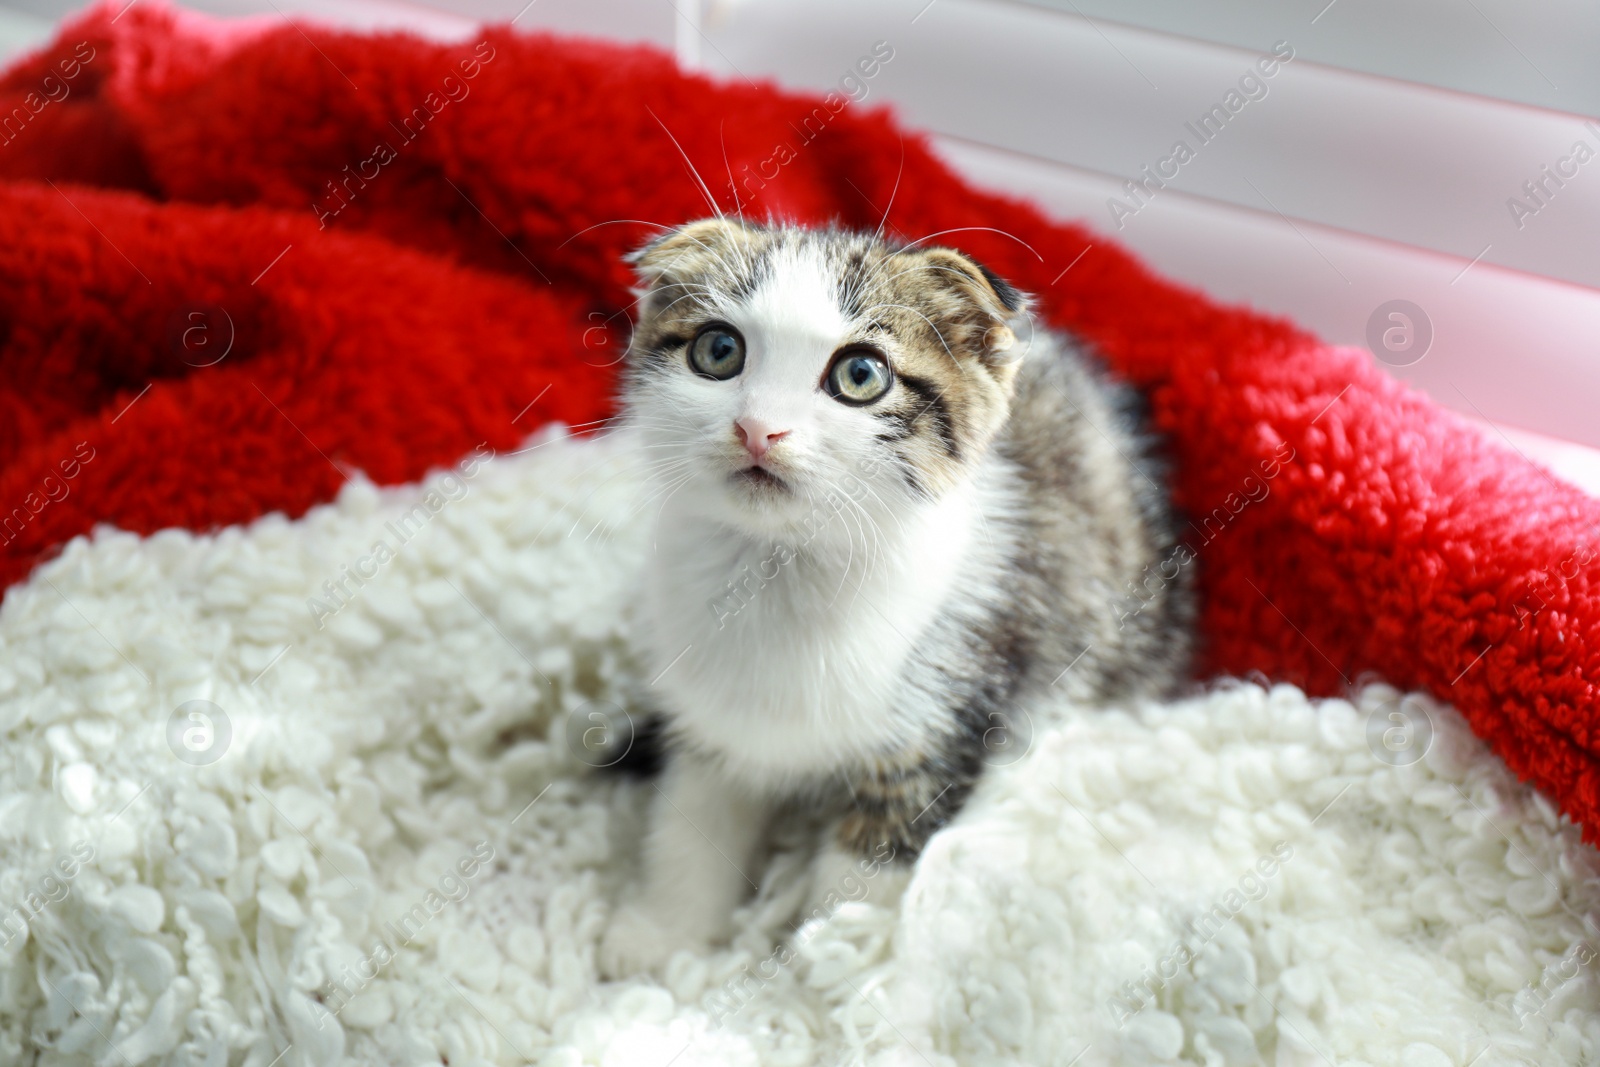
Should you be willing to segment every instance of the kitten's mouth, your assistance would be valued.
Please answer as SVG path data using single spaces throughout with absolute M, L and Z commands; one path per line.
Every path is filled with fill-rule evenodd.
M 788 491 L 789 487 L 785 481 L 764 467 L 753 465 L 736 472 L 732 477 L 736 482 L 761 490 Z

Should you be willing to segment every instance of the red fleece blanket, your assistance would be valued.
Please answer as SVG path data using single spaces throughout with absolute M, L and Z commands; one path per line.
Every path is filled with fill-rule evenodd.
M 1546 790 L 1594 841 L 1600 821 L 1596 695 L 1600 669 L 1600 566 L 1594 546 L 1600 506 L 1387 376 L 1364 352 L 1331 348 L 1286 321 L 1220 305 L 1155 277 L 1107 238 L 967 185 L 886 115 L 847 103 L 683 74 L 659 53 L 494 30 L 457 46 L 293 27 L 278 19 L 225 24 L 150 3 L 95 9 L 0 80 L 0 584 L 14 583 L 65 541 L 103 522 L 144 533 L 175 525 L 204 530 L 326 502 L 356 468 L 384 484 L 415 479 L 485 441 L 503 451 L 549 420 L 583 424 L 609 412 L 613 367 L 628 337 L 629 277 L 619 258 L 651 229 L 709 213 L 690 162 L 724 210 L 872 227 L 958 245 L 1038 297 L 1045 319 L 1078 332 L 1147 393 L 1175 457 L 1176 499 L 1193 520 L 1189 541 L 1203 589 L 1204 672 L 1267 675 L 1333 694 L 1367 672 L 1449 699 L 1516 772 Z

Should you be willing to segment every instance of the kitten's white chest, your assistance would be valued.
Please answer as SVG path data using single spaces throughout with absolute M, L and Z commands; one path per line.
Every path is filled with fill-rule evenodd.
M 937 703 L 908 690 L 904 667 L 919 637 L 937 617 L 959 572 L 969 535 L 967 522 L 911 523 L 867 558 L 858 544 L 853 555 L 754 545 L 737 534 L 712 532 L 692 519 L 664 515 L 658 531 L 644 614 L 656 693 L 694 744 L 720 754 L 729 770 L 759 786 L 774 787 L 831 773 L 866 756 L 910 744 L 937 726 Z M 963 514 L 956 506 L 946 520 Z

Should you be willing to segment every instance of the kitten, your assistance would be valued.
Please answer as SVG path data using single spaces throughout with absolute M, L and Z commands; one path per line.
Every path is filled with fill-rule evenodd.
M 832 816 L 831 863 L 889 855 L 906 862 L 961 808 L 993 752 L 1026 739 L 1006 736 L 1019 705 L 1052 686 L 1080 702 L 1169 691 L 1186 673 L 1192 612 L 1189 579 L 1129 389 L 1109 383 L 1064 337 L 1029 331 L 1024 296 L 976 262 L 949 248 L 892 245 L 872 235 L 710 219 L 666 233 L 634 255 L 641 299 L 623 385 L 623 411 L 663 492 L 641 612 L 650 701 L 662 708 L 665 764 L 649 819 L 642 892 L 618 909 L 601 949 L 601 967 L 613 976 L 660 965 L 679 947 L 701 948 L 725 933 L 768 818 L 779 804 L 798 802 Z

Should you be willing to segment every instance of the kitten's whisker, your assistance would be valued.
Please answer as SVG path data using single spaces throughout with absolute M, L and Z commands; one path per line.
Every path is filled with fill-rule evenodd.
M 966 232 L 992 232 L 1009 238 L 1026 248 L 1042 263 L 1044 258 L 1032 245 L 1006 230 L 987 226 L 969 226 L 953 228 L 930 234 L 909 243 L 904 248 L 909 249 L 940 236 L 953 233 Z
M 680 411 L 673 409 L 670 414 L 677 415 L 682 425 L 694 430 L 709 444 L 716 448 L 719 444 L 707 432 L 698 425 L 690 421 Z M 637 414 L 635 410 L 630 409 L 628 413 L 631 417 Z
M 991 545 L 997 543 L 987 517 L 982 507 L 974 510 L 982 530 L 984 540 Z
M 695 283 L 682 283 L 674 282 L 659 288 L 663 290 L 685 290 L 683 294 L 661 308 L 659 314 L 664 313 L 683 301 L 698 296 L 708 295 L 714 298 L 712 302 L 721 295 L 713 289 L 703 284 Z M 695 292 L 696 288 L 701 292 Z
M 860 516 L 860 521 L 865 524 L 864 533 L 871 533 L 871 538 L 863 565 L 863 577 L 870 576 L 874 566 L 881 558 L 886 568 L 890 561 L 890 556 L 884 549 L 889 539 L 874 516 L 859 502 L 851 499 L 850 502 Z
M 621 415 L 614 415 L 579 423 L 566 424 L 566 428 L 573 433 L 585 431 L 598 427 L 603 427 L 609 424 L 615 425 L 620 422 Z
M 682 430 L 688 428 L 682 421 L 671 422 L 665 421 L 663 417 L 654 415 L 641 414 L 636 416 L 631 416 L 625 425 L 637 436 L 643 436 L 646 430 Z
M 727 310 L 721 294 L 708 286 L 699 285 L 704 294 L 691 291 L 687 292 L 673 300 L 658 311 L 657 315 L 664 314 L 680 303 L 698 296 L 703 298 L 703 302 L 708 312 L 726 314 Z M 691 289 L 691 283 L 674 283 L 661 287 L 665 289 Z
M 676 459 L 670 458 L 653 460 L 650 464 L 641 466 L 639 473 L 647 476 L 646 481 L 651 477 L 657 477 L 662 475 L 675 474 L 678 469 L 689 466 L 696 462 L 694 456 Z
M 896 523 L 898 530 L 902 535 L 906 532 L 904 524 L 896 512 L 867 481 L 852 469 L 825 456 L 818 456 L 821 461 L 832 465 L 833 469 L 855 478 L 858 483 L 879 502 L 887 516 Z M 858 469 L 862 464 L 858 462 L 854 467 Z
M 937 271 L 951 274 L 965 281 L 972 282 L 972 276 L 966 272 L 954 267 L 943 264 L 933 263 L 922 263 L 907 268 L 885 279 L 886 283 L 903 276 L 922 271 Z
M 858 509 L 866 520 L 871 524 L 875 535 L 884 545 L 888 544 L 889 540 L 887 533 L 883 530 L 879 518 L 859 500 L 850 497 L 852 506 Z M 877 494 L 863 482 L 863 488 L 876 498 Z M 904 525 L 900 522 L 900 533 L 904 533 Z
M 875 516 L 849 493 L 843 493 L 844 500 L 857 513 L 851 517 L 862 534 L 864 555 L 863 568 L 863 576 L 870 575 L 884 548 L 889 542 L 888 536 L 882 529 Z M 829 483 L 830 491 L 839 492 L 834 483 Z M 861 483 L 870 492 L 870 488 Z
M 744 218 L 742 201 L 732 174 L 728 159 L 725 138 L 725 120 L 719 124 L 719 140 L 726 169 L 728 174 L 730 190 L 740 225 L 741 229 L 748 227 Z M 752 265 L 748 255 L 748 248 L 747 243 L 741 241 L 741 264 L 747 272 Z
M 849 516 L 862 535 L 863 561 L 863 578 L 869 576 L 879 553 L 880 543 L 883 539 L 882 531 L 870 513 L 846 492 L 842 497 L 856 512 Z M 841 575 L 840 586 L 836 588 L 829 604 L 833 604 L 849 575 L 854 559 L 855 540 L 847 526 L 846 536 L 850 546 L 850 556 Z M 827 487 L 832 494 L 841 495 L 835 484 L 830 482 Z M 862 595 L 859 584 L 851 583 L 857 596 Z
M 650 295 L 649 291 L 637 296 L 627 304 L 605 317 L 604 322 L 608 324 L 619 317 L 626 318 L 629 312 L 636 308 Z M 619 220 L 623 221 L 643 221 L 641 220 Z M 649 223 L 649 225 L 661 225 L 659 224 Z M 663 229 L 671 229 L 663 225 Z M 630 350 L 631 348 L 631 337 L 630 339 Z
M 641 480 L 641 496 L 648 500 L 664 492 L 662 485 L 674 483 L 683 474 L 692 475 L 698 473 L 696 460 L 692 456 L 677 460 L 660 461 L 645 472 L 649 476 Z
M 719 122 L 719 143 L 721 147 L 725 167 L 733 197 L 737 215 L 742 226 L 744 221 L 742 207 L 742 201 L 738 194 L 727 153 L 725 137 L 725 118 Z
M 580 513 L 574 524 L 573 530 L 575 530 L 577 521 L 581 521 L 581 511 L 600 490 L 610 484 L 618 478 L 630 473 L 628 465 L 623 463 L 612 474 L 593 485 L 576 506 Z M 533 541 L 537 542 L 556 519 L 568 511 L 569 502 L 563 501 L 556 510 L 534 536 Z
M 945 352 L 955 366 L 964 374 L 970 374 L 969 368 L 965 367 L 960 360 L 955 357 L 938 325 L 934 323 L 932 319 L 918 309 L 895 303 L 882 302 L 871 306 L 865 311 L 871 311 L 880 308 L 894 308 L 909 311 L 925 320 L 933 330 Z
M 660 494 L 662 485 L 673 481 L 682 474 L 699 475 L 701 471 L 701 465 L 692 459 L 679 466 L 664 468 L 654 474 L 650 484 L 646 487 L 645 495 L 654 496 Z
M 566 240 L 556 247 L 560 250 L 579 237 L 591 231 L 605 226 L 621 224 L 635 224 L 649 226 L 665 231 L 673 228 L 669 225 L 648 220 L 632 219 L 615 219 L 591 225 L 574 233 Z
M 692 473 L 683 477 L 662 500 L 657 510 L 657 519 L 658 521 L 667 504 L 682 486 L 688 483 L 693 477 Z
M 692 439 L 692 435 L 683 432 L 694 428 L 683 421 L 683 416 L 678 412 L 664 413 L 629 411 L 620 423 L 619 428 L 627 433 L 631 438 L 642 441 L 653 439 L 650 434 L 665 432 L 669 438 L 673 432 L 682 433 L 685 439 Z M 673 416 L 669 422 L 667 415 Z
M 718 249 L 707 246 L 700 242 L 718 267 L 731 279 L 746 276 L 753 271 L 753 261 L 750 257 L 748 242 L 742 236 L 732 243 L 731 250 L 738 260 L 737 264 L 730 263 Z M 718 296 L 723 296 L 719 291 Z
M 636 515 L 656 502 L 656 497 L 666 494 L 662 499 L 662 506 L 678 488 L 693 478 L 694 473 L 691 469 L 667 484 L 670 491 L 658 484 L 649 485 L 640 496 L 640 500 L 627 513 L 617 525 L 624 525 Z
M 632 436 L 644 440 L 647 436 L 647 431 L 659 431 L 666 430 L 671 431 L 680 430 L 684 428 L 681 424 L 656 420 L 652 421 L 652 417 L 645 416 L 629 422 L 627 428 Z
M 672 434 L 686 428 L 676 422 L 652 422 L 641 419 L 628 425 L 637 444 L 644 445 L 658 439 L 650 436 L 656 434 L 662 435 L 658 440 L 675 440 Z M 684 434 L 682 440 L 691 440 L 690 435 Z
M 847 578 L 854 559 L 855 549 L 854 539 L 847 526 L 845 532 L 849 553 L 846 559 L 844 568 L 840 576 L 840 580 L 828 602 L 830 607 L 835 603 L 838 595 L 842 589 Z M 843 512 L 836 512 L 829 519 L 829 524 Z M 834 489 L 830 484 L 829 489 Z
M 683 451 L 684 442 L 662 442 L 657 445 L 638 445 L 638 448 L 651 448 L 651 450 L 666 450 L 666 448 L 677 451 Z M 666 462 L 659 459 L 658 462 Z
M 685 233 L 686 237 L 697 247 L 709 255 L 716 266 L 731 279 L 737 278 L 750 270 L 752 264 L 747 255 L 747 243 L 741 239 L 737 244 L 735 251 L 740 261 L 737 267 L 726 260 L 719 249 L 691 234 Z M 708 302 L 715 309 L 726 309 L 728 302 L 724 293 L 710 286 L 702 284 L 701 288 L 710 296 Z M 674 281 L 660 288 L 687 288 L 691 283 Z M 685 248 L 672 261 L 673 266 L 689 252 Z M 726 221 L 719 211 L 718 218 Z
M 889 200 L 874 236 L 880 240 L 896 197 L 903 173 L 905 160 L 905 144 L 903 135 L 899 139 L 900 149 L 900 160 L 894 185 Z
M 688 155 L 672 132 L 654 111 L 646 104 L 646 110 L 655 119 L 672 142 L 685 163 L 711 210 L 720 219 L 725 217 L 720 207 Z

